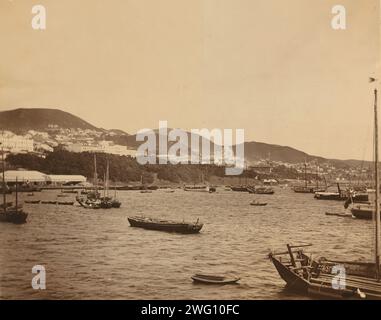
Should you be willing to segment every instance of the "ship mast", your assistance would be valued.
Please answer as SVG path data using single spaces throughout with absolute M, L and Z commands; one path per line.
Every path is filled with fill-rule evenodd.
M 96 158 L 96 154 L 94 154 L 94 177 L 95 191 L 97 195 L 98 189 L 98 183 L 97 168 Z
M 4 212 L 6 212 L 6 191 L 5 174 L 5 168 L 4 153 L 4 149 L 2 146 L 1 150 L 2 168 L 3 173 L 2 174 L 2 178 L 3 196 L 3 200 Z M 1 142 L 0 144 L 1 146 Z
M 376 88 L 374 91 L 375 98 L 374 103 L 375 127 L 375 144 L 374 148 L 375 156 L 375 182 L 376 186 L 375 205 L 375 221 L 376 219 L 375 226 L 376 237 L 375 246 L 375 253 L 376 273 L 377 279 L 380 280 L 380 235 L 380 198 L 379 200 L 380 192 L 379 172 L 378 167 L 379 158 L 378 151 L 378 126 L 377 103 L 377 95 L 378 93 Z
M 306 189 L 308 185 L 307 180 L 307 164 L 305 160 L 304 167 L 304 171 L 305 183 L 305 187 Z

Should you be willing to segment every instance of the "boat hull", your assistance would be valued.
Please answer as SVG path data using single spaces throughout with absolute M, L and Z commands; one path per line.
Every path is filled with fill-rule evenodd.
M 129 217 L 128 220 L 132 228 L 133 227 L 144 228 L 144 229 L 160 231 L 171 232 L 175 233 L 192 234 L 199 233 L 202 228 L 202 224 L 175 223 L 169 222 L 157 222 L 154 220 L 147 219 L 149 220 L 144 221 L 144 219 L 136 218 Z
M 367 220 L 372 220 L 373 218 L 374 213 L 372 209 L 354 208 L 351 209 L 352 216 L 353 216 L 358 219 Z
M 5 212 L 0 213 L 0 222 L 3 222 L 17 224 L 25 224 L 28 216 L 29 215 L 21 210 L 15 210 L 11 209 L 4 213 Z
M 303 257 L 302 267 L 296 268 L 289 264 L 285 264 L 277 256 L 270 253 L 269 257 L 282 279 L 286 282 L 287 288 L 301 294 L 317 296 L 321 298 L 332 299 L 356 300 L 361 299 L 377 300 L 381 299 L 381 284 L 375 279 L 374 275 L 375 265 L 371 263 L 358 262 L 332 261 L 325 260 L 313 261 L 305 255 L 299 252 L 299 257 Z M 333 267 L 340 265 L 346 269 L 345 283 L 344 287 L 335 288 L 333 284 L 337 284 L 337 273 L 333 271 Z

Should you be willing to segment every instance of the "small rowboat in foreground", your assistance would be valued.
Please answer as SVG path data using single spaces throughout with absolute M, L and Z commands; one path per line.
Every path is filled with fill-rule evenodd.
M 212 275 L 200 274 L 196 274 L 191 277 L 192 278 L 194 282 L 208 284 L 217 284 L 221 285 L 230 284 L 236 284 L 240 279 L 239 277 L 231 276 Z
M 138 227 L 151 230 L 156 230 L 160 231 L 173 232 L 187 234 L 191 234 L 199 232 L 204 225 L 198 221 L 198 219 L 196 223 L 179 222 L 174 221 L 157 219 L 146 217 L 128 217 L 128 220 L 132 228 L 133 227 Z

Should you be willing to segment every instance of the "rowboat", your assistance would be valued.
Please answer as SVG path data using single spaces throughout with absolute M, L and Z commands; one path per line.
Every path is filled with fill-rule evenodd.
M 71 206 L 75 204 L 74 203 L 73 201 L 58 201 L 57 204 L 60 205 L 67 205 Z
M 333 216 L 344 217 L 348 217 L 352 218 L 353 217 L 352 214 L 345 213 L 339 212 L 326 212 L 325 214 L 328 216 Z
M 39 200 L 25 200 L 24 202 L 27 204 L 40 204 L 41 201 Z
M 197 283 L 199 283 L 217 285 L 235 284 L 241 279 L 238 277 L 232 276 L 214 275 L 200 274 L 196 274 L 192 276 L 191 275 L 192 280 Z
M 250 204 L 250 205 L 255 206 L 266 206 L 267 204 L 268 203 L 262 202 L 258 202 L 260 201 L 253 200 Z
M 57 201 L 51 200 L 45 200 L 41 201 L 41 204 L 52 204 L 56 205 L 57 203 Z
M 204 225 L 198 221 L 198 219 L 196 223 L 179 222 L 174 221 L 157 219 L 146 217 L 140 217 L 134 216 L 136 217 L 127 217 L 131 227 L 137 227 L 152 230 L 156 230 L 160 231 L 180 233 L 187 234 L 193 234 L 199 232 Z

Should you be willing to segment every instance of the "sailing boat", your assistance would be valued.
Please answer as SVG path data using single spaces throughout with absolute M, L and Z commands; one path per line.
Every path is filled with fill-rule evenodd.
M 3 203 L 2 210 L 0 210 L 0 222 L 5 222 L 17 224 L 22 224 L 26 223 L 26 221 L 28 214 L 21 209 L 18 204 L 18 182 L 16 177 L 16 185 L 15 189 L 16 193 L 15 206 L 8 206 L 6 198 L 6 192 L 3 192 Z M 1 158 L 2 162 L 2 169 L 3 173 L 2 176 L 2 180 L 3 190 L 6 190 L 5 173 L 4 149 L 2 148 L 1 152 L 2 156 Z
M 188 185 L 184 186 L 184 191 L 199 192 L 203 192 L 212 193 L 216 192 L 216 188 L 208 185 L 209 184 L 205 184 L 204 179 L 204 175 L 202 172 L 201 177 L 201 184 L 199 185 L 193 184 L 195 185 Z
M 319 182 L 318 177 L 319 179 L 318 172 L 318 168 L 317 166 L 316 183 L 316 187 L 312 186 L 308 186 L 307 173 L 307 164 L 305 161 L 304 166 L 304 175 L 305 185 L 303 186 L 294 186 L 293 190 L 297 193 L 309 193 L 322 192 L 326 190 L 324 188 L 320 188 L 319 190 Z
M 115 190 L 115 194 L 114 198 L 110 197 L 109 194 L 109 161 L 107 158 L 106 174 L 105 172 L 104 179 L 104 193 L 103 198 L 100 198 L 101 202 L 100 206 L 105 209 L 114 208 L 120 208 L 121 204 L 121 202 L 120 201 L 116 199 L 116 188 Z
M 101 204 L 100 198 L 100 194 L 98 191 L 98 182 L 97 167 L 96 154 L 94 154 L 94 189 L 92 192 L 88 192 L 85 198 L 78 195 L 76 198 L 77 202 L 83 207 L 89 209 L 97 209 L 101 208 L 100 204 Z
M 295 246 L 287 244 L 287 251 L 278 253 L 274 252 L 269 253 L 269 257 L 281 277 L 287 284 L 289 288 L 308 294 L 313 294 L 329 298 L 346 299 L 381 299 L 380 240 L 380 196 L 378 148 L 378 130 L 377 107 L 377 89 L 375 89 L 374 118 L 375 133 L 374 137 L 375 146 L 374 150 L 375 156 L 374 166 L 376 191 L 373 215 L 375 222 L 375 258 L 373 262 L 359 262 L 330 260 L 323 258 L 315 260 L 303 252 L 303 248 L 312 245 L 310 244 L 297 245 Z M 341 270 L 343 271 L 344 277 L 337 274 Z

